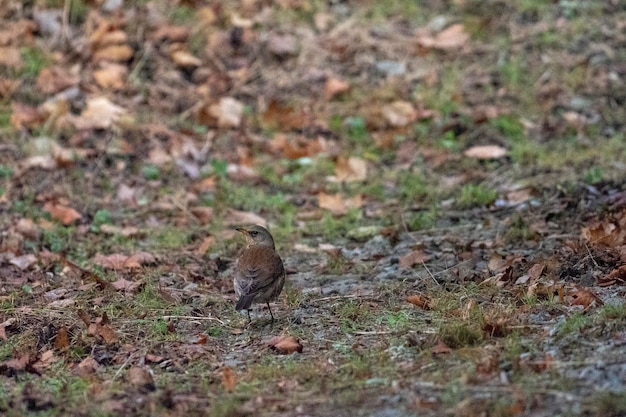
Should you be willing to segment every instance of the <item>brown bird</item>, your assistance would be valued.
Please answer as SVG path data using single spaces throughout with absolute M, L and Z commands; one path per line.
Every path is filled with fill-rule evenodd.
M 238 301 L 236 305 L 236 310 L 246 309 L 250 320 L 250 308 L 253 303 L 266 303 L 273 321 L 274 319 L 269 302 L 277 298 L 281 292 L 285 281 L 285 271 L 282 260 L 276 251 L 273 238 L 269 231 L 260 225 L 250 225 L 234 229 L 245 235 L 247 247 L 237 261 L 233 281 Z

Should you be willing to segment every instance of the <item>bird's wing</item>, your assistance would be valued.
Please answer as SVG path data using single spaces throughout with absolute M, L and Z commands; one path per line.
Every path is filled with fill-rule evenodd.
M 285 274 L 282 261 L 277 253 L 269 248 L 267 252 L 260 250 L 265 248 L 258 248 L 258 251 L 251 248 L 239 261 L 238 274 L 238 278 L 241 291 L 241 297 L 237 304 L 237 309 L 246 309 L 251 305 L 255 296 L 273 285 L 276 280 Z

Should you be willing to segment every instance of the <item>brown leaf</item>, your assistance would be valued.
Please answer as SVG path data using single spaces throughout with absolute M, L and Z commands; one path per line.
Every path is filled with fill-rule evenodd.
M 503 157 L 507 155 L 507 150 L 501 146 L 493 145 L 486 145 L 482 146 L 474 146 L 467 149 L 464 153 L 465 156 L 478 159 L 498 159 Z
M 79 212 L 72 208 L 58 203 L 46 202 L 43 209 L 50 214 L 51 218 L 60 221 L 63 225 L 67 226 L 82 218 L 82 216 Z
M 105 269 L 110 269 L 117 270 L 125 268 L 125 263 L 128 259 L 128 256 L 121 254 L 116 254 L 104 255 L 97 253 L 92 259 L 92 263 L 96 265 L 100 266 Z
M 106 324 L 102 325 L 100 325 L 97 330 L 97 335 L 99 335 L 104 340 L 106 344 L 111 344 L 117 342 L 118 338 L 116 333 L 110 325 Z
M 68 333 L 67 329 L 65 325 L 61 326 L 57 333 L 57 335 L 55 341 L 54 348 L 60 350 L 64 350 L 68 348 L 70 344 L 69 336 Z
M 600 306 L 604 304 L 599 297 L 589 290 L 581 289 L 574 289 L 569 291 L 567 295 L 569 296 L 571 300 L 570 305 L 581 305 L 587 311 L 595 302 L 595 306 Z
M 360 208 L 363 204 L 363 199 L 361 194 L 351 198 L 347 198 L 339 194 L 330 195 L 323 192 L 320 192 L 317 196 L 319 207 L 330 211 L 336 215 L 342 215 L 348 212 L 349 209 L 354 208 Z
M 266 110 L 261 117 L 261 121 L 263 128 L 270 129 L 279 129 L 283 131 L 288 130 L 305 128 L 309 123 L 309 118 L 303 110 L 283 105 L 277 101 L 272 100 L 269 104 Z
M 37 361 L 36 361 L 31 365 L 36 372 L 41 373 L 59 359 L 59 358 L 55 356 L 53 350 L 47 350 L 41 354 Z
M 418 114 L 412 104 L 406 101 L 396 101 L 382 106 L 382 115 L 390 126 L 395 127 L 403 127 L 408 125 L 417 119 Z
M 143 280 L 134 281 L 130 281 L 123 278 L 119 278 L 119 279 L 111 283 L 111 284 L 115 290 L 129 292 L 134 292 L 143 285 Z
M 606 276 L 597 278 L 598 285 L 603 287 L 615 284 L 615 283 L 626 284 L 626 265 L 623 265 L 617 268 L 612 271 Z
M 154 391 L 156 387 L 155 386 L 153 377 L 149 370 L 144 367 L 138 366 L 132 366 L 129 370 L 127 375 L 127 379 L 130 384 L 141 389 L 148 391 Z
M 439 338 L 436 345 L 431 348 L 431 353 L 436 356 L 439 355 L 448 354 L 453 350 L 448 346 L 440 339 Z
M 0 324 L 0 339 L 3 340 L 7 340 L 6 332 L 5 328 L 10 326 L 14 323 L 15 323 L 17 319 L 15 318 L 10 318 L 1 323 Z
M 241 123 L 242 119 L 244 106 L 243 103 L 231 97 L 222 97 L 218 103 L 214 104 L 209 107 L 209 114 L 215 118 L 219 127 L 234 128 L 238 127 Z
M 125 85 L 128 74 L 128 70 L 127 66 L 113 63 L 104 63 L 101 67 L 93 72 L 93 76 L 97 84 L 101 87 L 116 90 L 122 89 Z
M 56 93 L 78 84 L 81 81 L 79 76 L 68 71 L 69 69 L 59 66 L 48 68 L 44 68 L 40 71 L 36 81 L 37 87 L 43 92 L 49 94 Z
M 304 347 L 300 344 L 299 340 L 292 336 L 281 335 L 273 338 L 267 343 L 269 348 L 278 353 L 283 355 L 296 353 L 294 352 L 302 353 Z
M 430 308 L 430 301 L 427 297 L 422 294 L 417 294 L 411 295 L 406 298 L 406 301 L 416 306 L 425 310 L 429 310 Z
M 349 91 L 350 87 L 349 82 L 333 77 L 329 77 L 325 82 L 324 91 L 324 95 L 325 99 L 330 100 L 335 96 L 343 93 Z
M 335 166 L 335 177 L 329 177 L 329 180 L 333 182 L 349 182 L 362 181 L 367 178 L 367 165 L 366 161 L 360 158 L 352 157 L 346 158 L 340 155 L 337 159 Z
M 92 356 L 88 356 L 79 363 L 73 370 L 73 374 L 83 378 L 88 377 L 95 374 L 99 366 L 96 360 Z
M 11 110 L 12 110 L 10 118 L 11 126 L 16 129 L 31 128 L 42 124 L 46 119 L 46 114 L 36 107 L 30 106 L 16 102 L 11 103 Z
M 140 251 L 133 254 L 125 261 L 123 267 L 133 269 L 146 265 L 151 265 L 156 263 L 156 258 L 151 254 L 147 252 Z
M 7 360 L 3 362 L 0 362 L 0 375 L 9 375 L 13 374 L 18 371 L 22 371 L 26 369 L 26 367 L 30 362 L 30 353 L 22 353 L 19 357 Z
M 236 379 L 235 375 L 233 371 L 229 366 L 226 366 L 222 368 L 222 382 L 224 387 L 227 392 L 233 392 L 236 387 Z
M 399 262 L 399 267 L 404 268 L 409 268 L 416 264 L 421 264 L 427 261 L 430 257 L 424 253 L 423 249 L 416 249 L 400 257 Z
M 454 24 L 439 33 L 434 37 L 429 35 L 425 35 L 418 37 L 418 45 L 419 45 L 425 48 L 430 48 L 448 50 L 461 48 L 469 40 L 469 36 L 465 31 L 463 24 Z
M 189 52 L 184 50 L 178 50 L 171 53 L 171 57 L 173 62 L 180 67 L 191 69 L 198 67 L 202 65 L 202 60 L 196 57 Z
M 119 45 L 112 45 L 104 47 L 99 49 L 94 53 L 93 58 L 95 62 L 101 61 L 124 62 L 128 61 L 133 57 L 134 53 L 133 49 L 129 46 L 125 44 Z
M 80 117 L 72 119 L 74 126 L 79 129 L 107 129 L 127 115 L 127 110 L 124 108 L 115 104 L 106 97 L 101 96 L 87 99 L 86 107 L 81 113 Z

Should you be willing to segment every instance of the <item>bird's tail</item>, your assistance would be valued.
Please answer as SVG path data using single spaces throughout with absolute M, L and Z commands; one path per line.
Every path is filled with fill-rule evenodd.
M 254 298 L 256 294 L 248 294 L 246 295 L 242 295 L 239 299 L 236 305 L 236 310 L 241 310 L 246 309 L 246 310 L 250 308 L 252 304 Z

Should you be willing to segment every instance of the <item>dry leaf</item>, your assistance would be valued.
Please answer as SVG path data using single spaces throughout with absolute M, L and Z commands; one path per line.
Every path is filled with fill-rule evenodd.
M 335 166 L 335 176 L 327 178 L 330 182 L 349 182 L 362 181 L 367 178 L 367 162 L 361 158 L 353 157 L 345 158 L 342 156 L 338 156 Z
M 340 79 L 332 77 L 330 77 L 325 81 L 324 91 L 324 95 L 325 99 L 330 100 L 335 96 L 343 93 L 349 91 L 350 87 L 349 83 Z
M 62 325 L 60 329 L 58 330 L 54 345 L 55 349 L 62 350 L 63 350 L 69 347 L 70 343 L 68 331 L 66 326 Z
M 406 101 L 395 101 L 395 102 L 382 106 L 382 112 L 383 116 L 390 126 L 395 127 L 403 127 L 408 125 L 417 119 L 417 113 L 412 104 Z
M 124 263 L 124 268 L 138 268 L 142 266 L 147 265 L 155 264 L 156 258 L 150 253 L 142 251 L 132 254 Z
M 272 100 L 269 104 L 266 110 L 262 115 L 261 120 L 262 127 L 266 129 L 279 129 L 282 131 L 296 129 L 304 129 L 309 123 L 309 118 L 303 110 L 299 109 L 295 109 L 291 107 L 283 105 L 277 101 Z
M 422 294 L 417 293 L 419 294 L 414 294 L 407 297 L 406 301 L 416 306 L 425 310 L 429 310 L 430 308 L 430 301 L 427 297 Z
M 236 379 L 235 375 L 233 371 L 230 367 L 226 366 L 222 368 L 222 383 L 224 387 L 227 392 L 233 392 L 236 387 Z
M 80 377 L 84 378 L 95 374 L 99 366 L 96 360 L 92 356 L 88 356 L 79 363 L 73 370 L 73 374 Z
M 496 159 L 504 157 L 507 153 L 506 149 L 500 146 L 494 145 L 487 145 L 483 146 L 474 146 L 468 149 L 463 154 L 468 157 L 480 159 Z
M 72 208 L 61 204 L 48 202 L 44 205 L 43 209 L 50 214 L 51 218 L 60 221 L 63 225 L 67 226 L 82 218 L 82 215 Z
M 346 198 L 339 194 L 332 195 L 321 192 L 317 196 L 319 207 L 330 211 L 336 215 L 342 215 L 348 212 L 349 209 L 362 207 L 363 199 L 361 194 L 351 198 Z
M 273 338 L 267 343 L 269 348 L 278 353 L 283 355 L 296 353 L 294 352 L 302 353 L 303 347 L 300 343 L 295 337 L 291 336 L 281 335 Z
M 116 254 L 104 255 L 97 253 L 92 259 L 92 263 L 96 265 L 100 266 L 105 269 L 111 269 L 116 270 L 123 269 L 128 258 L 128 256 L 121 254 Z
M 432 347 L 431 352 L 432 354 L 436 356 L 437 355 L 448 354 L 453 350 L 448 346 L 443 342 L 443 341 L 439 339 L 436 345 Z
M 231 97 L 224 97 L 220 99 L 219 103 L 210 106 L 209 113 L 216 118 L 219 127 L 234 128 L 238 127 L 241 123 L 244 106 L 241 102 Z
M 112 287 L 118 291 L 133 292 L 143 285 L 143 280 L 134 281 L 130 281 L 123 278 L 120 278 L 115 281 L 111 283 Z
M 124 62 L 128 61 L 133 57 L 134 53 L 133 49 L 127 45 L 112 45 L 102 48 L 98 49 L 94 54 L 93 58 L 95 62 L 101 61 Z
M 72 119 L 72 120 L 77 129 L 105 129 L 110 127 L 128 113 L 124 108 L 115 104 L 105 97 L 92 97 L 87 100 L 86 108 L 81 113 L 80 117 Z
M 65 68 L 58 66 L 50 68 L 43 68 L 37 77 L 36 84 L 39 90 L 48 94 L 56 93 L 78 84 L 80 82 L 80 78 L 77 74 L 73 74 Z
M 576 289 L 569 291 L 567 295 L 569 296 L 571 300 L 570 305 L 582 305 L 586 312 L 592 305 L 599 306 L 605 305 L 604 304 L 601 299 L 591 291 L 583 289 Z
M 116 90 L 122 89 L 125 85 L 128 72 L 127 66 L 113 63 L 107 63 L 102 65 L 100 69 L 94 71 L 93 74 L 95 80 L 98 85 L 103 88 L 110 88 Z
M 185 68 L 194 68 L 202 65 L 202 61 L 198 58 L 192 55 L 190 52 L 182 50 L 179 50 L 172 52 L 171 57 L 174 63 L 179 66 Z
M 421 264 L 427 261 L 430 257 L 424 253 L 424 251 L 420 249 L 416 249 L 399 258 L 399 267 L 404 268 L 409 268 L 416 264 Z
M 144 367 L 136 366 L 132 366 L 128 372 L 127 379 L 130 384 L 136 387 L 149 391 L 154 391 L 155 387 L 154 380 L 150 371 Z
M 27 254 L 22 256 L 12 257 L 9 261 L 9 263 L 17 267 L 21 270 L 27 269 L 33 265 L 37 262 L 37 257 L 32 254 Z
M 466 33 L 462 24 L 454 24 L 439 33 L 434 37 L 427 35 L 418 37 L 418 45 L 419 45 L 425 48 L 430 48 L 446 50 L 457 49 L 463 46 L 469 39 L 469 35 Z

